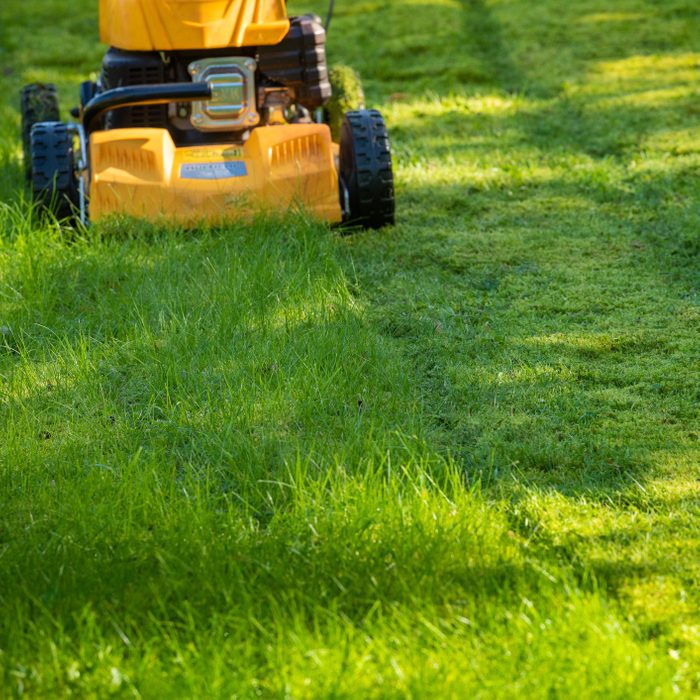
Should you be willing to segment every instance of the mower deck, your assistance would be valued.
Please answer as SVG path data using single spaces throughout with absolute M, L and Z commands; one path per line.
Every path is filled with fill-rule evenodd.
M 237 208 L 248 216 L 257 209 L 284 212 L 296 206 L 329 223 L 342 222 L 336 161 L 337 146 L 332 142 L 329 128 L 319 123 L 278 127 L 260 127 L 251 131 L 249 139 L 242 145 L 225 144 L 176 147 L 166 129 L 137 128 L 95 132 L 90 137 L 90 159 L 92 171 L 90 209 L 92 221 L 116 212 L 138 217 L 159 218 L 177 222 L 214 221 L 230 218 Z

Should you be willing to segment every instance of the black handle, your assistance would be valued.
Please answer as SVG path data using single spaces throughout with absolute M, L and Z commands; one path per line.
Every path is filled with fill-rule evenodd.
M 195 83 L 183 83 L 161 84 L 116 88 L 101 93 L 88 102 L 84 109 L 82 118 L 85 129 L 89 134 L 92 125 L 98 118 L 106 112 L 117 108 L 145 105 L 164 104 L 172 102 L 191 102 L 209 100 L 212 96 L 211 84 L 204 82 Z

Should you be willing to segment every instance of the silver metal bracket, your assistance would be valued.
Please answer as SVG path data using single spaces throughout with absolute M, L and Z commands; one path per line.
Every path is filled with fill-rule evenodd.
M 208 82 L 212 89 L 212 99 L 193 103 L 190 120 L 193 126 L 200 131 L 228 131 L 245 130 L 256 126 L 260 121 L 260 116 L 257 110 L 255 85 L 256 61 L 248 57 L 218 57 L 194 61 L 187 67 L 194 82 Z
M 80 147 L 76 163 L 76 174 L 78 178 L 79 210 L 80 221 L 83 226 L 88 226 L 87 205 L 87 185 L 86 180 L 89 174 L 88 140 L 82 124 L 76 123 L 67 123 L 68 131 L 78 137 Z
M 344 220 L 350 217 L 351 212 L 350 209 L 350 198 L 349 191 L 340 173 L 338 174 L 339 182 L 342 194 L 342 215 Z

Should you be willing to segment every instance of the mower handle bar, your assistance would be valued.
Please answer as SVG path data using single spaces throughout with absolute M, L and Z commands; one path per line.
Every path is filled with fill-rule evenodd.
M 172 102 L 190 102 L 205 101 L 212 98 L 212 86 L 207 82 L 179 83 L 114 88 L 97 95 L 85 105 L 82 117 L 83 124 L 87 133 L 91 133 L 93 123 L 106 112 L 119 108 L 148 105 L 166 104 Z

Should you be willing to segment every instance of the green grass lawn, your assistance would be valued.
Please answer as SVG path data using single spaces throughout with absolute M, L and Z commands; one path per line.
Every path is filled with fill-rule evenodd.
M 330 39 L 330 60 L 354 65 L 364 77 L 369 104 L 383 109 L 392 132 L 397 173 L 398 226 L 348 238 L 299 217 L 190 232 L 115 221 L 78 235 L 31 222 L 22 185 L 17 101 L 20 85 L 40 79 L 60 84 L 65 115 L 76 101 L 77 83 L 97 70 L 101 57 L 94 0 L 2 0 L 0 9 L 0 697 L 405 698 L 659 698 L 700 696 L 700 17 L 694 0 L 398 0 L 339 2 Z M 292 2 L 291 11 L 321 10 L 325 3 Z

